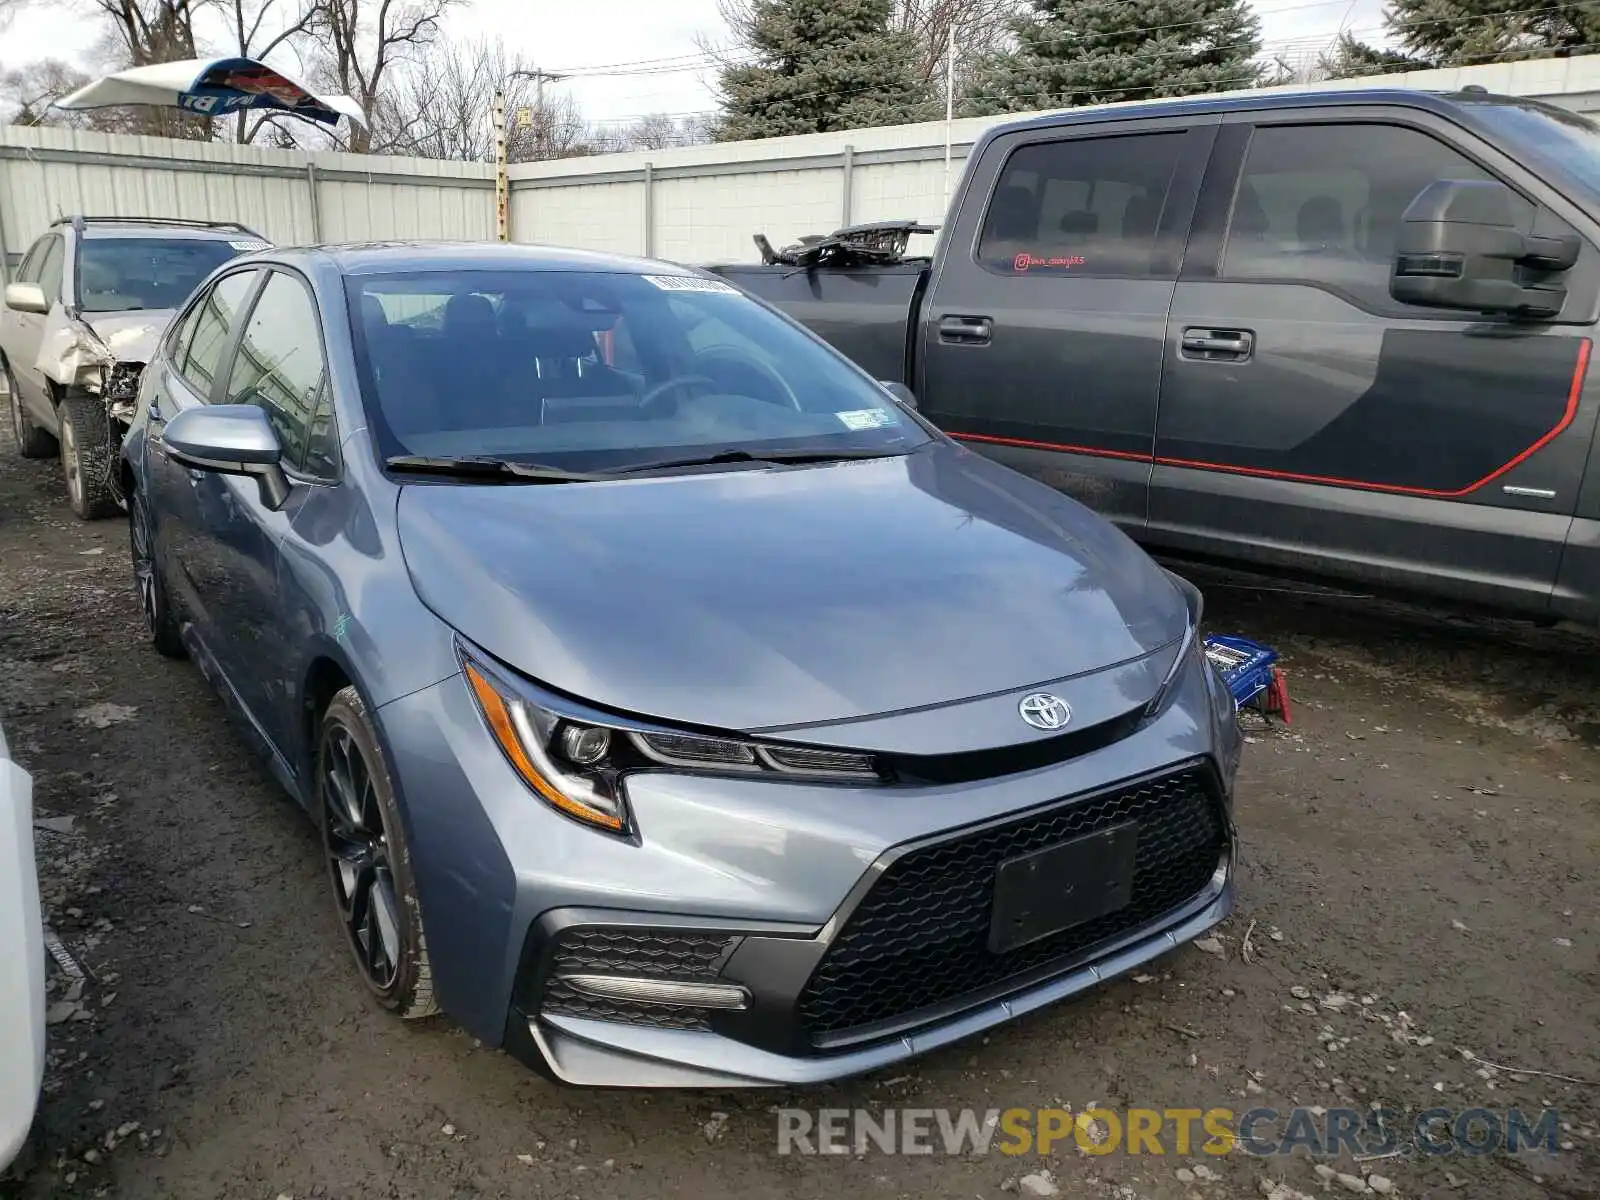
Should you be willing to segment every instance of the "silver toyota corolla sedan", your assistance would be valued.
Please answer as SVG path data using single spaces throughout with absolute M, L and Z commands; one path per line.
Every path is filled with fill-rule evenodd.
M 146 371 L 124 457 L 134 571 L 156 650 L 195 658 L 323 834 L 329 890 L 362 977 L 378 1002 L 404 1018 L 444 1011 L 477 1036 L 572 1084 L 661 1086 L 803 1084 L 876 1068 L 988 1028 L 1134 967 L 1217 924 L 1231 905 L 1232 786 L 1240 745 L 1230 696 L 1200 653 L 1198 595 L 1075 501 L 957 446 L 920 419 L 909 394 L 876 383 L 800 327 L 717 279 L 665 264 L 522 247 L 385 245 L 267 252 L 230 262 L 194 294 Z

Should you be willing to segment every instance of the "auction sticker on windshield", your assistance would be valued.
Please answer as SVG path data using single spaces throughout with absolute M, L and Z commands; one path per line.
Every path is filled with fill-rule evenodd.
M 235 240 L 228 243 L 231 249 L 242 252 L 250 252 L 259 251 L 271 247 L 269 242 L 257 240 Z
M 885 410 L 870 409 L 839 412 L 834 415 L 849 429 L 855 431 L 879 428 L 893 424 L 895 420 L 894 415 Z
M 658 276 L 648 275 L 643 277 L 660 290 L 674 292 L 716 293 L 742 295 L 738 288 L 723 281 L 695 276 Z

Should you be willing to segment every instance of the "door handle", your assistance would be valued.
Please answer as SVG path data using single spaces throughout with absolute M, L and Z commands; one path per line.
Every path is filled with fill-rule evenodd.
M 992 339 L 993 320 L 987 317 L 973 316 L 947 315 L 941 318 L 938 325 L 939 341 L 949 344 L 987 345 Z
M 1224 361 L 1235 362 L 1248 360 L 1253 352 L 1254 336 L 1253 331 L 1232 329 L 1186 328 L 1182 332 L 1181 349 L 1185 357 L 1206 361 Z

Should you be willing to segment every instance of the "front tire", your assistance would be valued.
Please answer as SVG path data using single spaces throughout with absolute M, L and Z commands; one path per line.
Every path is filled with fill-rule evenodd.
M 181 659 L 187 656 L 181 637 L 179 624 L 172 609 L 155 550 L 154 523 L 147 500 L 141 491 L 134 490 L 129 499 L 130 555 L 135 582 L 151 643 L 158 653 L 168 658 Z
M 4 379 L 7 390 L 13 433 L 19 454 L 24 458 L 36 459 L 52 457 L 58 450 L 57 440 L 47 432 L 37 427 L 25 409 L 16 380 L 8 364 L 0 361 L 0 376 Z
M 60 454 L 72 509 L 83 520 L 95 520 L 115 516 L 120 510 L 111 479 L 115 449 L 112 437 L 110 419 L 101 400 L 88 396 L 69 396 L 60 403 Z
M 438 1012 L 409 851 L 395 799 L 389 770 L 364 703 L 355 687 L 346 687 L 336 694 L 322 717 L 316 771 L 316 805 L 336 908 L 366 987 L 385 1009 L 407 1020 L 426 1017 Z

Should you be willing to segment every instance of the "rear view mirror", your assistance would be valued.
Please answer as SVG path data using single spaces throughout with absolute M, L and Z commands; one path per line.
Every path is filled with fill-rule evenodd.
M 1493 181 L 1440 180 L 1423 189 L 1402 216 L 1390 285 L 1391 296 L 1405 303 L 1527 318 L 1554 318 L 1560 314 L 1567 292 L 1559 276 L 1576 263 L 1582 244 L 1579 236 L 1548 213 L 1536 212 L 1505 185 Z
M 282 447 L 264 411 L 255 405 L 201 405 L 176 414 L 166 425 L 161 439 L 172 458 L 184 466 L 197 470 L 255 478 L 262 504 L 272 510 L 280 509 L 288 498 L 289 486 L 281 467 Z
M 918 402 L 912 390 L 904 384 L 897 381 L 880 381 L 881 386 L 899 403 L 905 407 L 914 411 L 918 410 Z
M 41 287 L 35 283 L 20 282 L 8 284 L 4 292 L 5 307 L 20 312 L 38 314 L 48 314 L 49 307 Z

